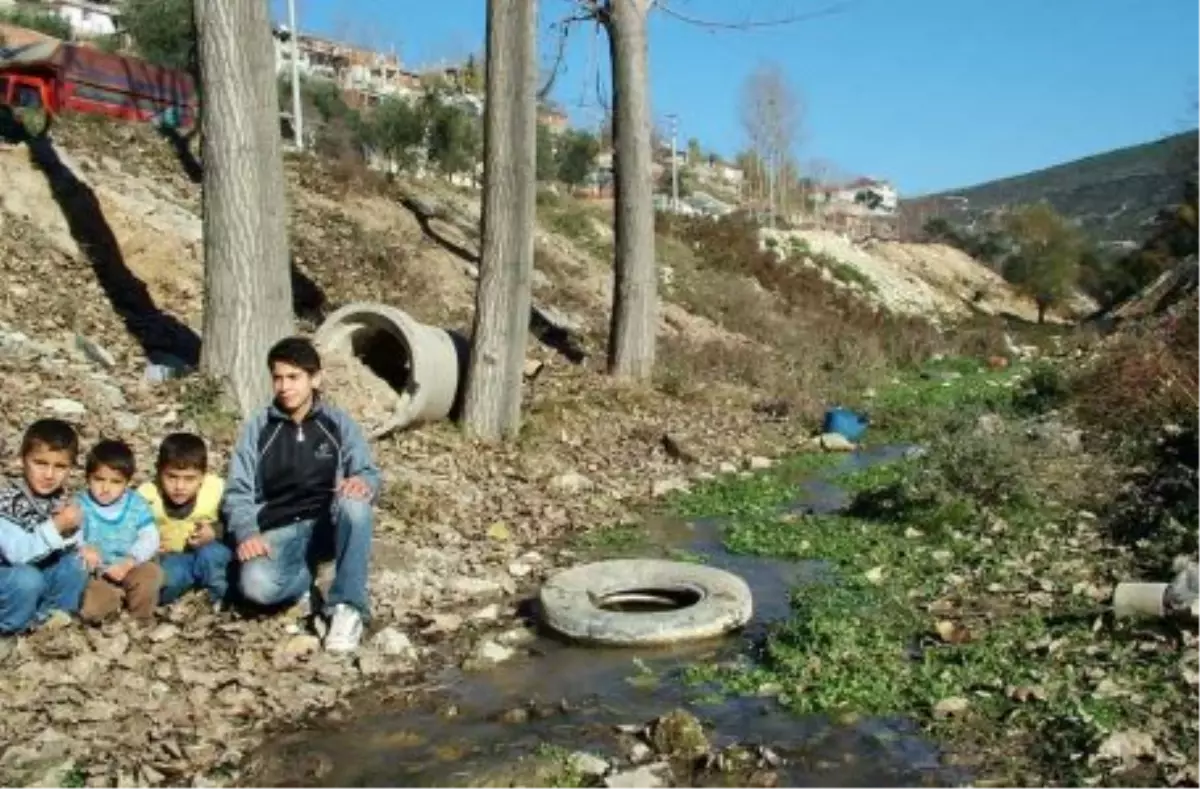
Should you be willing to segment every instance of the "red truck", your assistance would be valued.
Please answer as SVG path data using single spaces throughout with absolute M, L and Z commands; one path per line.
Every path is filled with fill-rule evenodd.
M 158 67 L 145 61 L 53 39 L 48 39 L 23 46 L 0 49 L 0 103 L 23 112 L 40 111 L 48 117 L 67 111 L 105 115 L 126 120 L 165 121 L 176 127 L 189 127 L 195 120 L 198 100 L 192 76 L 186 72 Z

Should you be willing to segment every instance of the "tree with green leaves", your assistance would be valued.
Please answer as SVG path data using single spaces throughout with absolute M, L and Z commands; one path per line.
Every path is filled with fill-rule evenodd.
M 704 158 L 699 140 L 693 137 L 687 141 L 687 155 L 689 164 L 699 164 Z
M 536 177 L 539 182 L 546 182 L 555 180 L 557 175 L 557 162 L 555 156 L 555 149 L 553 136 L 550 130 L 545 124 L 538 123 L 536 133 Z
M 482 136 L 478 118 L 460 107 L 439 102 L 428 121 L 428 158 L 444 175 L 451 176 L 474 170 L 482 155 Z
M 580 130 L 570 130 L 562 135 L 559 141 L 558 152 L 558 179 L 570 186 L 575 187 L 583 184 L 592 170 L 600 149 L 599 140 L 590 133 Z
M 55 12 L 36 7 L 26 7 L 18 5 L 13 7 L 0 10 L 0 22 L 17 27 L 27 28 L 64 41 L 70 41 L 73 36 L 73 31 L 69 21 Z
M 462 88 L 465 92 L 482 95 L 485 89 L 485 75 L 475 55 L 471 54 L 467 59 L 462 69 L 460 79 Z
M 410 103 L 398 98 L 388 97 L 381 101 L 366 120 L 366 141 L 382 155 L 403 169 L 411 168 L 416 162 L 420 146 L 425 136 L 426 126 L 417 109 Z
M 1061 216 L 1047 202 L 1017 207 L 1005 217 L 1004 226 L 1015 247 L 1004 263 L 1004 276 L 1037 303 L 1039 324 L 1044 322 L 1046 310 L 1067 298 L 1079 279 L 1079 264 L 1085 248 L 1080 232 Z
M 194 0 L 125 0 L 122 11 L 121 24 L 130 37 L 139 56 L 150 62 L 163 67 L 184 70 L 194 74 L 198 74 L 196 29 L 193 17 Z

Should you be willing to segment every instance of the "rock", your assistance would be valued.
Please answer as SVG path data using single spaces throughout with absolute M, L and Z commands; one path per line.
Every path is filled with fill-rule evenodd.
M 507 646 L 519 646 L 531 642 L 536 638 L 536 634 L 533 630 L 523 627 L 519 627 L 503 632 L 496 637 L 496 641 L 500 644 Z
M 748 459 L 747 467 L 753 471 L 770 469 L 773 465 L 773 461 L 768 458 L 760 456 L 753 456 Z
M 148 635 L 149 640 L 155 643 L 159 643 L 164 642 L 173 638 L 179 633 L 179 629 L 174 625 L 168 623 L 164 623 L 154 628 Z
M 604 785 L 610 789 L 654 789 L 667 786 L 671 770 L 666 762 L 658 762 L 607 776 L 604 780 Z
M 494 522 L 487 529 L 487 535 L 490 539 L 501 542 L 511 540 L 511 535 L 509 530 L 503 522 Z
M 986 436 L 994 436 L 1003 432 L 1005 423 L 1003 418 L 1000 415 L 992 413 L 986 413 L 979 416 L 976 422 L 975 431 L 977 435 Z
M 119 432 L 130 433 L 137 431 L 141 425 L 141 419 L 137 415 L 123 411 L 118 411 L 113 414 L 113 419 Z
M 650 727 L 650 743 L 658 754 L 686 758 L 696 758 L 709 750 L 709 742 L 698 719 L 693 715 L 682 709 L 677 709 L 657 719 Z
M 481 662 L 487 664 L 494 664 L 506 661 L 510 659 L 516 654 L 516 650 L 510 647 L 502 645 L 494 640 L 482 640 L 477 646 L 474 653 L 474 657 Z
M 51 398 L 43 400 L 41 404 L 43 408 L 61 417 L 76 417 L 84 415 L 87 411 L 86 407 L 78 401 L 66 398 Z
M 537 377 L 541 372 L 544 367 L 544 362 L 534 359 L 527 359 L 523 368 L 523 373 L 524 377 L 531 380 Z
M 951 697 L 941 700 L 936 703 L 933 708 L 934 716 L 940 718 L 946 718 L 960 715 L 969 709 L 969 701 L 963 697 Z
M 572 471 L 557 476 L 551 479 L 549 485 L 551 489 L 567 493 L 577 493 L 591 488 L 592 484 L 590 480 L 581 474 Z
M 439 614 L 435 613 L 425 617 L 426 624 L 420 632 L 424 635 L 435 635 L 452 633 L 461 628 L 463 621 L 462 617 L 456 614 L 451 613 L 445 614 Z
M 854 443 L 850 441 L 839 433 L 827 433 L 822 435 L 818 439 L 818 443 L 821 449 L 832 452 L 848 452 L 853 451 L 857 448 Z
M 489 622 L 499 619 L 501 610 L 499 604 L 493 603 L 471 614 L 469 620 L 477 622 Z
M 309 634 L 300 634 L 292 637 L 282 644 L 279 651 L 284 655 L 295 656 L 301 656 L 311 654 L 317 652 L 320 648 L 320 640 L 317 636 Z
M 653 751 L 651 747 L 644 743 L 639 741 L 634 741 L 628 744 L 626 755 L 629 761 L 633 764 L 641 764 L 649 760 L 653 755 Z
M 674 492 L 686 492 L 691 489 L 687 481 L 678 477 L 674 477 L 666 479 L 654 481 L 651 486 L 651 493 L 652 497 L 658 498 Z
M 1035 424 L 1029 430 L 1029 436 L 1056 451 L 1073 454 L 1083 451 L 1083 434 L 1081 430 L 1067 427 L 1056 420 L 1049 420 Z
M 389 626 L 384 628 L 374 635 L 371 640 L 371 645 L 383 655 L 411 659 L 416 657 L 416 650 L 408 636 L 393 627 Z
M 594 777 L 601 776 L 608 772 L 609 766 L 608 761 L 594 754 L 583 751 L 578 751 L 569 755 L 567 759 L 567 765 L 573 772 L 586 777 Z
M 103 382 L 96 382 L 93 386 L 98 399 L 102 400 L 107 406 L 113 409 L 123 409 L 127 404 L 124 394 L 119 388 L 111 384 Z
M 450 587 L 452 591 L 464 597 L 472 598 L 486 597 L 501 594 L 504 587 L 498 582 L 484 578 L 479 578 L 467 576 L 460 576 L 451 582 Z
M 510 575 L 515 578 L 522 578 L 529 575 L 534 569 L 528 564 L 518 561 L 509 563 L 508 568 L 507 568 Z
M 98 343 L 85 336 L 77 334 L 75 338 L 75 346 L 91 361 L 107 370 L 111 370 L 116 367 L 116 360 L 108 350 Z
M 738 470 L 737 466 L 733 463 L 728 461 L 722 461 L 718 467 L 718 471 L 723 474 L 732 474 L 737 472 Z

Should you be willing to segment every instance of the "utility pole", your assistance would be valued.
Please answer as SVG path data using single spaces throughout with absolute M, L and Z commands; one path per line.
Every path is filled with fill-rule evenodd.
M 298 31 L 296 21 L 296 0 L 288 0 L 288 8 L 289 24 L 291 35 L 291 78 L 293 113 L 293 133 L 298 150 L 303 151 L 304 147 L 303 125 L 301 103 L 301 89 L 299 75 L 299 64 Z
M 773 231 L 775 228 L 775 184 L 776 180 L 775 165 L 775 155 L 773 151 L 769 155 L 771 160 L 768 164 L 769 215 L 769 228 Z
M 679 208 L 678 179 L 677 144 L 678 122 L 678 117 L 674 114 L 667 115 L 671 125 L 671 138 L 672 158 L 671 162 L 672 172 L 672 200 L 671 204 L 673 212 L 677 212 Z

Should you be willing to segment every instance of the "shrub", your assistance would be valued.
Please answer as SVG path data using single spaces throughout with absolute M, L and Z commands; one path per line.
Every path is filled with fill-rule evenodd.
M 72 40 L 73 32 L 70 23 L 66 19 L 54 12 L 35 8 L 24 7 L 19 5 L 9 9 L 0 10 L 0 22 L 17 27 L 27 28 L 64 41 Z

